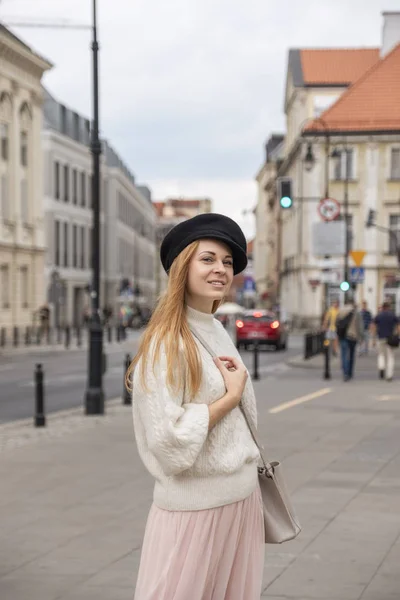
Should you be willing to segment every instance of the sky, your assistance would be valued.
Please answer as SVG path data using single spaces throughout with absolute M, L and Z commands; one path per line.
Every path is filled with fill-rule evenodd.
M 100 47 L 100 130 L 134 173 L 137 182 L 151 187 L 154 201 L 170 197 L 209 197 L 214 201 L 213 210 L 236 219 L 250 238 L 254 231 L 254 218 L 252 211 L 257 201 L 255 176 L 264 160 L 264 145 L 271 132 L 285 132 L 285 118 L 283 106 L 288 49 L 302 47 L 358 47 L 381 46 L 382 11 L 400 10 L 397 0 L 141 0 L 98 0 L 98 31 Z M 25 28 L 12 26 L 14 33 L 53 63 L 54 67 L 44 77 L 43 82 L 56 99 L 89 118 L 92 112 L 90 30 Z M 6 24 L 12 21 L 57 22 L 64 20 L 71 24 L 91 24 L 91 0 L 0 0 L 0 20 Z

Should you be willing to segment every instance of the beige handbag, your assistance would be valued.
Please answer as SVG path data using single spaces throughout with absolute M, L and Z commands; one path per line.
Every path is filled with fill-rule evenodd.
M 294 512 L 284 481 L 283 477 L 281 464 L 276 461 L 270 463 L 266 459 L 263 453 L 264 448 L 259 442 L 257 435 L 256 428 L 250 416 L 240 401 L 239 405 L 254 441 L 259 450 L 263 466 L 258 468 L 258 475 L 263 504 L 265 540 L 265 543 L 272 544 L 278 544 L 295 538 L 301 532 L 301 527 Z M 191 329 L 192 333 L 210 354 L 214 359 L 216 355 L 208 344 L 199 333 Z

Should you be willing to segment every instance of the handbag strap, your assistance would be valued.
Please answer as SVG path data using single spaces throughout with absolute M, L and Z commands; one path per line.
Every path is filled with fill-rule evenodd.
M 254 423 L 251 417 L 246 410 L 241 400 L 239 401 L 239 407 L 244 417 L 253 439 L 259 451 L 264 467 L 268 471 L 273 471 L 273 467 L 266 458 L 264 454 L 263 455 L 264 448 L 261 444 L 258 438 L 257 431 Z M 212 349 L 210 345 L 206 341 L 198 332 L 191 328 L 190 329 L 192 333 L 209 353 L 213 359 L 217 357 L 216 353 Z

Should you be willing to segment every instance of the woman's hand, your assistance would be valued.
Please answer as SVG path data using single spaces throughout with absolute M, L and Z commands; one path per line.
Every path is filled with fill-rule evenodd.
M 226 389 L 232 401 L 234 406 L 238 405 L 242 397 L 244 389 L 248 376 L 247 370 L 243 363 L 235 357 L 222 356 L 214 358 L 214 362 L 219 369 L 224 379 Z

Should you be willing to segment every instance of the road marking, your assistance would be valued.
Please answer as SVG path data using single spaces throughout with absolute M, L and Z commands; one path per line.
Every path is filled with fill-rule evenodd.
M 278 405 L 270 409 L 268 413 L 275 414 L 281 412 L 284 410 L 291 408 L 298 405 L 312 400 L 323 396 L 329 394 L 332 390 L 332 388 L 322 388 L 322 389 L 304 396 L 300 397 L 284 403 Z
M 377 398 L 379 402 L 380 401 L 393 401 L 400 400 L 400 395 L 382 395 Z

